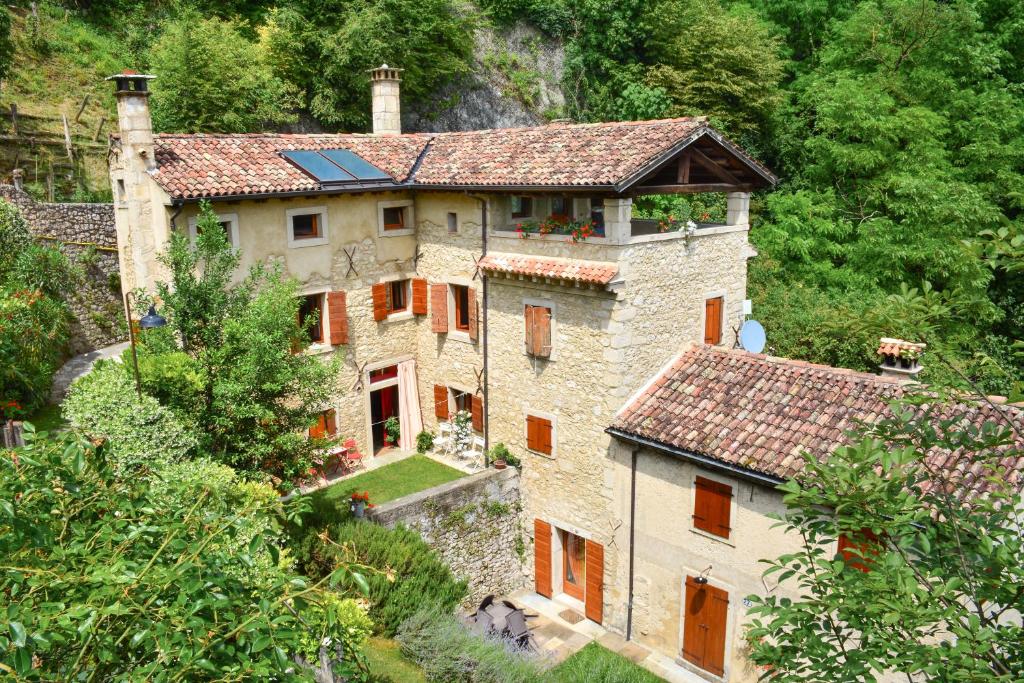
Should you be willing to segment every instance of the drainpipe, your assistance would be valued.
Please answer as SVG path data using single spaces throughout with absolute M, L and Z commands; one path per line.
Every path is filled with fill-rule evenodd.
M 489 466 L 489 402 L 488 341 L 488 280 L 482 270 L 479 271 L 482 284 L 482 344 L 483 368 L 484 450 L 484 462 L 485 468 Z M 488 223 L 487 198 L 476 195 L 475 199 L 480 202 L 481 208 L 482 249 L 481 259 L 487 255 L 488 243 L 487 231 Z
M 180 214 L 183 210 L 184 206 L 184 202 L 179 200 L 171 203 L 174 208 L 175 206 L 175 211 L 171 214 L 170 219 L 170 225 L 172 232 L 176 230 L 176 219 Z
M 631 452 L 630 512 L 629 553 L 628 584 L 627 619 L 625 640 L 630 642 L 632 634 L 634 591 L 634 560 L 635 538 L 636 494 L 636 480 L 637 464 L 639 449 L 634 448 Z

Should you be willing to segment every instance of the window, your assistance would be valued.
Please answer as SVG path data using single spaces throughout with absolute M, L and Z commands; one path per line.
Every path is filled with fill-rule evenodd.
M 722 340 L 722 319 L 723 297 L 716 297 L 705 300 L 705 323 L 704 344 L 715 345 L 720 344 Z
M 406 227 L 404 215 L 405 213 L 404 207 L 391 207 L 383 209 L 384 225 L 384 230 L 399 230 Z
M 527 218 L 533 216 L 532 198 L 523 196 L 513 196 L 511 199 L 511 214 L 512 218 Z
M 389 315 L 406 311 L 408 307 L 408 298 L 409 280 L 398 280 L 388 283 L 387 290 L 387 312 Z
M 123 179 L 117 179 L 117 200 L 118 204 L 122 206 L 126 204 L 127 200 L 127 196 L 125 182 Z
M 564 196 L 556 196 L 551 198 L 551 207 L 550 214 L 553 219 L 567 222 L 573 219 L 573 201 L 570 197 Z
M 303 296 L 299 311 L 299 324 L 304 330 L 308 330 L 309 339 L 314 343 L 321 343 L 323 339 L 323 295 L 319 293 Z
M 288 243 L 290 247 L 303 247 L 327 244 L 327 211 L 325 207 L 306 207 L 308 208 L 293 209 L 286 211 L 286 215 L 288 235 Z
M 686 582 L 683 633 L 683 658 L 708 672 L 720 676 L 724 675 L 726 628 L 728 612 L 728 593 L 721 589 L 708 585 L 705 578 L 687 577 Z
M 336 413 L 334 409 L 330 409 L 322 412 L 317 418 L 317 422 L 309 429 L 309 434 L 310 438 L 330 438 L 334 436 L 337 430 L 336 419 Z
M 452 234 L 457 233 L 458 229 L 458 223 L 457 214 L 450 211 L 447 215 L 447 225 L 448 233 Z
M 369 376 L 369 380 L 371 384 L 397 378 L 398 374 L 397 365 L 394 365 L 370 371 Z
M 456 412 L 463 411 L 472 413 L 472 394 L 451 387 L 452 400 Z
M 851 536 L 847 534 L 841 535 L 838 540 L 838 552 L 846 563 L 853 568 L 863 572 L 869 572 L 870 557 L 878 553 L 880 542 L 878 536 L 869 529 L 865 528 Z
M 602 237 L 605 235 L 604 209 L 603 198 L 596 197 L 590 199 L 590 218 L 594 225 L 594 235 Z
M 552 349 L 552 335 L 551 331 L 552 309 L 548 306 L 525 304 L 524 309 L 525 331 L 525 350 L 527 354 L 537 358 L 550 358 Z
M 551 455 L 553 450 L 552 444 L 553 426 L 552 420 L 534 415 L 528 415 L 526 419 L 527 421 L 527 448 L 536 452 Z
M 695 482 L 695 500 L 693 518 L 694 528 L 699 529 L 723 538 L 729 538 L 731 529 L 730 522 L 732 491 L 732 487 L 697 475 Z
M 238 218 L 237 214 L 232 213 L 228 214 L 218 214 L 217 217 L 220 228 L 222 229 L 229 242 L 236 250 L 239 246 L 238 229 Z M 198 217 L 193 217 L 189 219 L 189 232 L 192 243 L 195 244 L 196 238 L 202 233 L 202 229 L 198 222 Z
M 470 332 L 470 295 L 469 286 L 450 284 L 454 306 L 454 326 L 457 331 Z

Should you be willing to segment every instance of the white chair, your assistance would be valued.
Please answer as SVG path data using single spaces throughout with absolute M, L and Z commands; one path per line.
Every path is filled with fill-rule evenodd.
M 474 435 L 469 448 L 465 450 L 460 454 L 462 458 L 469 460 L 474 465 L 478 464 L 482 467 L 484 444 L 484 440 L 482 436 Z
M 452 426 L 450 422 L 438 422 L 438 435 L 434 440 L 434 450 L 439 451 L 446 454 L 451 447 L 452 441 Z

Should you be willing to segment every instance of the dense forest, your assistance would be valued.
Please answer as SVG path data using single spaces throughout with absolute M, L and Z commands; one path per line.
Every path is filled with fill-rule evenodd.
M 474 55 L 475 32 L 529 23 L 542 42 L 565 51 L 560 81 L 565 105 L 540 112 L 541 117 L 590 121 L 701 114 L 769 165 L 783 179 L 776 190 L 756 197 L 750 282 L 755 314 L 767 327 L 772 353 L 870 371 L 879 336 L 898 336 L 929 343 L 925 374 L 930 381 L 972 386 L 986 393 L 1018 396 L 1024 368 L 1018 340 L 1024 339 L 1024 280 L 1022 276 L 1024 158 L 1024 4 L 1015 0 L 617 0 L 481 0 L 474 6 L 455 0 L 299 0 L 210 2 L 118 0 L 18 7 L 0 17 L 0 77 L 29 82 L 15 67 L 51 53 L 109 70 L 130 67 L 154 72 L 154 115 L 157 128 L 176 131 L 367 130 L 369 109 L 366 70 L 382 62 L 404 67 L 403 106 L 431 115 L 455 104 L 458 83 L 479 66 Z M 537 75 L 517 65 L 515 55 L 496 60 L 527 101 Z M 693 206 L 663 201 L 647 203 L 647 210 L 685 212 Z M 62 18 L 48 25 L 39 16 Z

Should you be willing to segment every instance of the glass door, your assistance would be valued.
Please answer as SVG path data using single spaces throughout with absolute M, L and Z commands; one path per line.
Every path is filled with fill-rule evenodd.
M 563 590 L 567 595 L 582 601 L 584 597 L 586 554 L 585 556 L 585 539 L 568 532 L 563 532 Z

